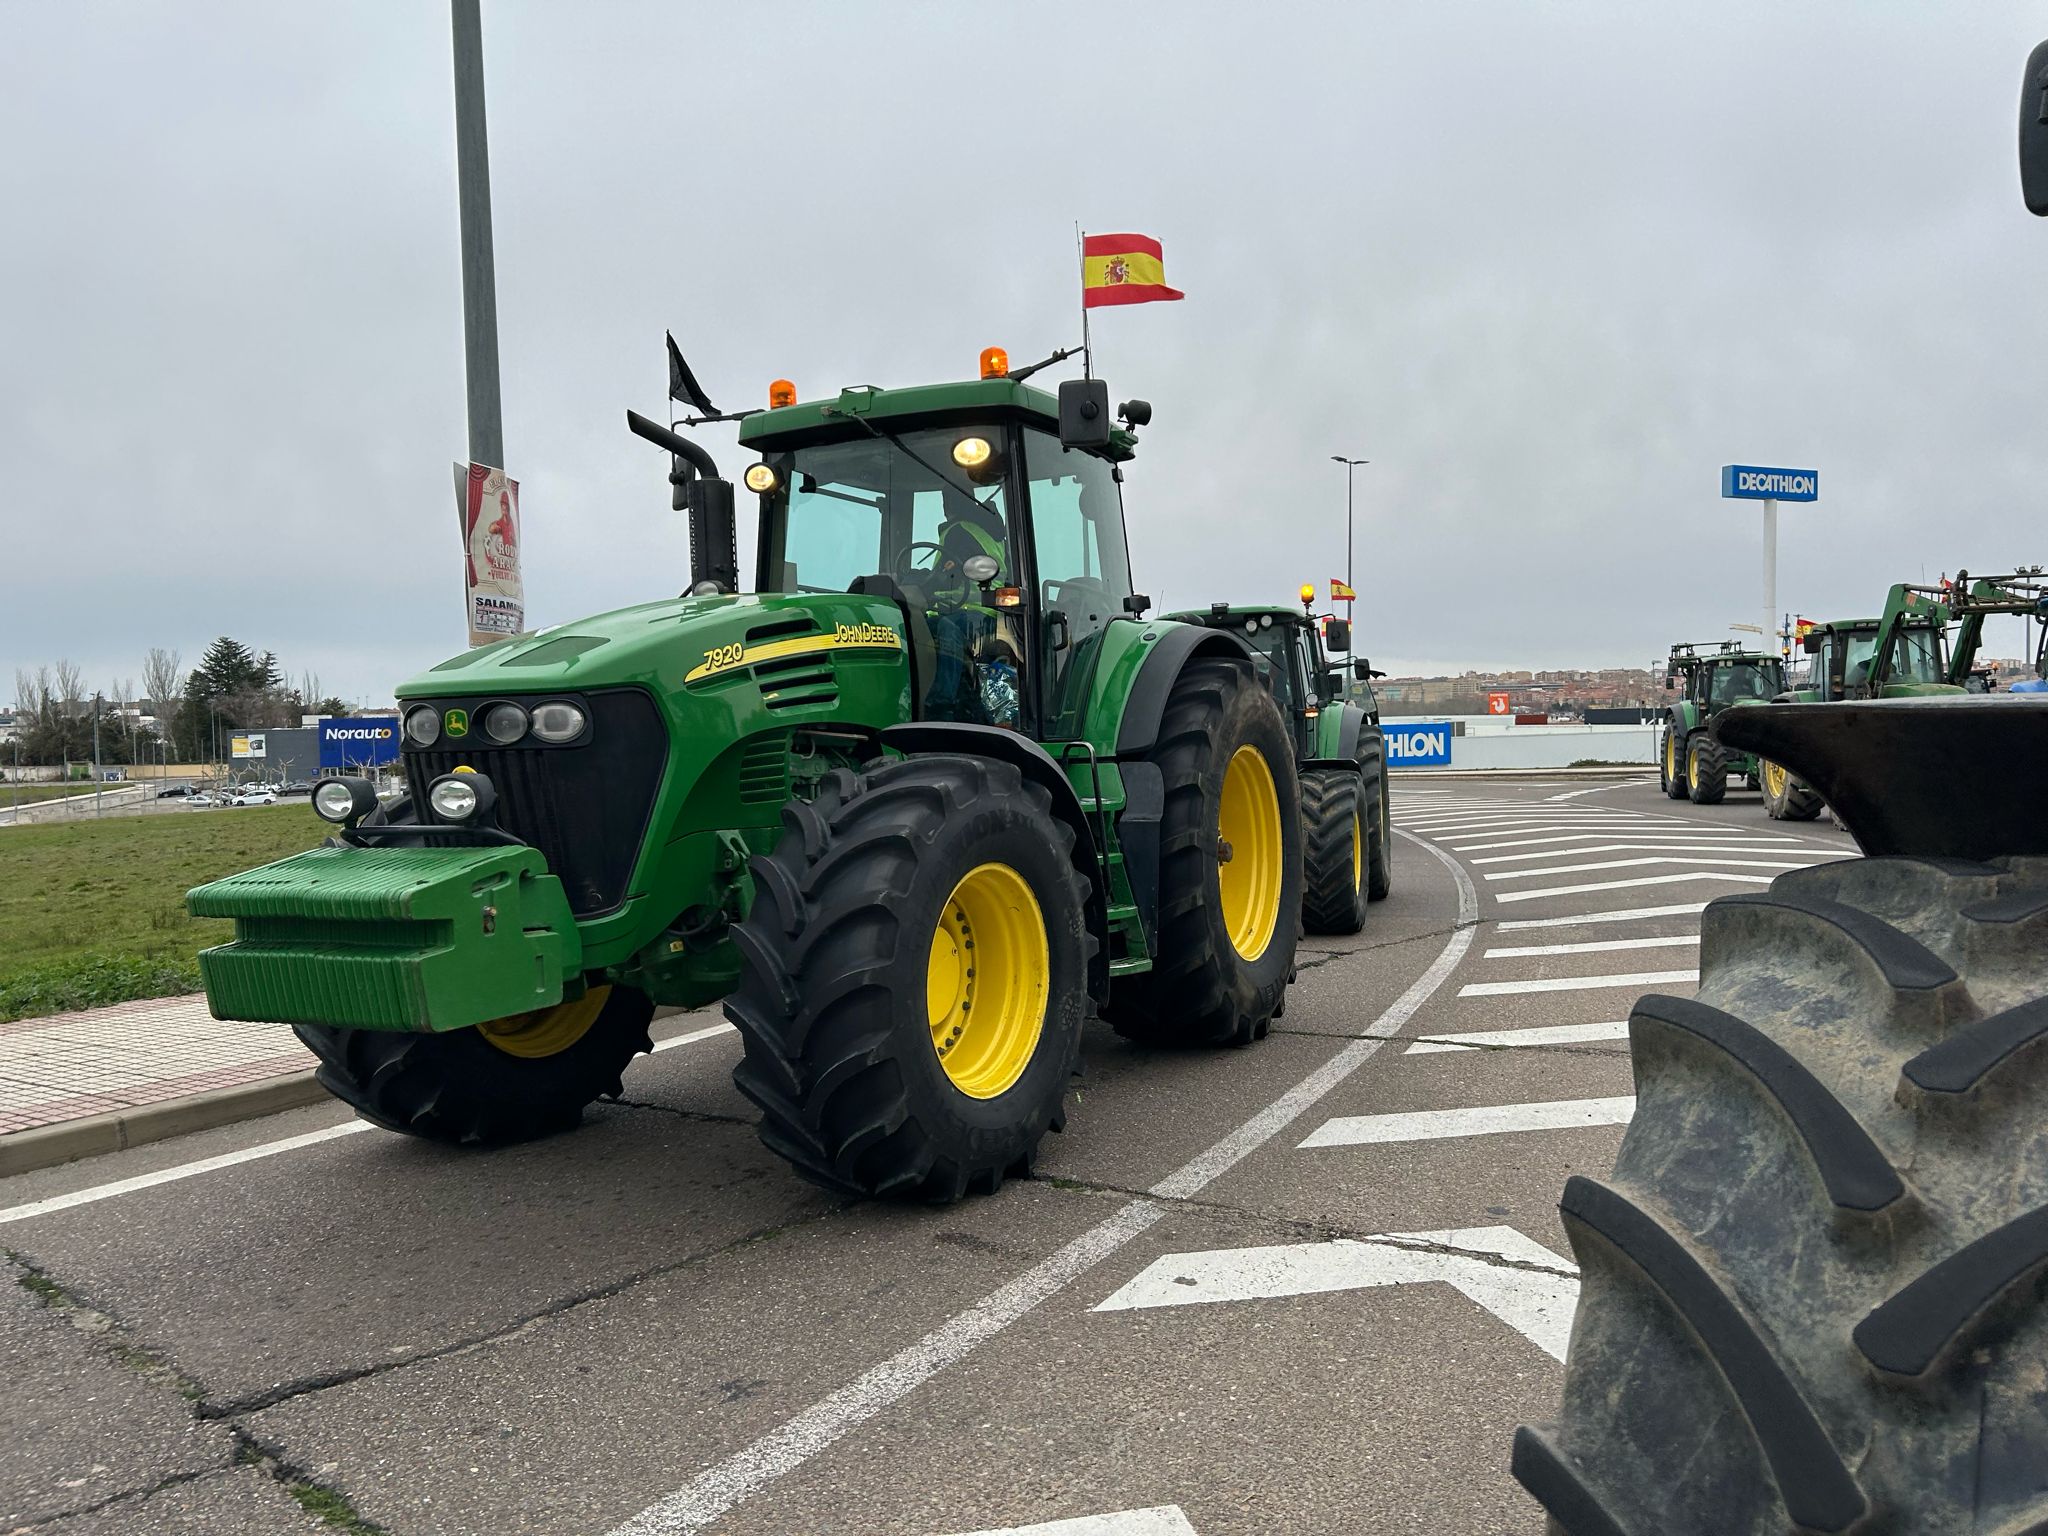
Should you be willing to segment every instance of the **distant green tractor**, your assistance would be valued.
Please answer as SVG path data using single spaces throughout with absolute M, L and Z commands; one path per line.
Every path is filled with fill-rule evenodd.
M 843 1193 L 945 1201 L 996 1186 L 1061 1125 L 1084 1022 L 1116 992 L 1117 1027 L 1150 1042 L 1242 1045 L 1266 1034 L 1293 970 L 1303 885 L 1296 745 L 1241 636 L 1144 617 L 1126 555 L 1120 480 L 1150 406 L 1127 401 L 1117 427 L 1101 380 L 1070 380 L 1048 395 L 986 358 L 979 381 L 897 389 L 854 388 L 801 404 L 785 381 L 738 428 L 759 510 L 756 593 L 738 595 L 732 486 L 693 440 L 629 413 L 633 431 L 671 451 L 675 501 L 691 513 L 691 593 L 521 635 L 447 660 L 399 688 L 407 797 L 383 807 L 360 779 L 322 783 L 314 804 L 339 830 L 330 845 L 192 891 L 191 912 L 236 922 L 236 939 L 201 956 L 202 979 L 217 1017 L 290 1022 L 320 1057 L 319 1080 L 378 1125 L 446 1142 L 501 1142 L 569 1128 L 649 1043 L 651 1011 L 723 999 L 745 1047 L 734 1082 L 762 1110 L 762 1139 L 808 1178 Z
M 1804 686 L 1780 694 L 1776 702 L 1824 702 L 1964 693 L 1962 684 L 1949 681 L 1946 630 L 1951 615 L 1943 589 L 1901 583 L 1890 589 L 1883 614 L 1877 618 L 1838 620 L 1806 627 L 1801 644 L 1812 660 Z M 1825 808 L 1821 795 L 1783 767 L 1767 760 L 1760 763 L 1761 786 L 1767 814 L 1778 820 L 1813 820 Z
M 1956 628 L 1951 638 L 1947 680 L 1971 692 L 1990 692 L 1990 672 L 1977 670 L 1976 661 L 1981 645 L 1984 619 L 1993 615 L 2013 615 L 2042 621 L 2041 634 L 2032 659 L 2033 677 L 2012 684 L 2010 693 L 2035 693 L 2048 691 L 2048 585 L 2041 567 L 2035 566 L 1996 576 L 1971 579 L 1966 571 L 1959 570 L 1946 598 Z
M 1174 613 L 1169 618 L 1231 632 L 1243 638 L 1263 659 L 1262 675 L 1292 725 L 1300 781 L 1305 851 L 1304 923 L 1310 933 L 1353 934 L 1363 928 L 1369 902 L 1385 898 L 1392 884 L 1392 836 L 1383 744 L 1376 711 L 1344 699 L 1346 670 L 1369 687 L 1370 663 L 1357 657 L 1345 669 L 1329 659 L 1323 648 L 1324 633 L 1306 609 L 1215 603 L 1208 610 Z M 1327 620 L 1332 649 L 1350 650 L 1350 622 L 1334 617 Z
M 1754 788 L 1759 766 L 1751 756 L 1726 750 L 1710 730 L 1715 719 L 1727 708 L 1766 703 L 1783 689 L 1783 663 L 1776 655 L 1742 649 L 1736 642 L 1721 642 L 1710 650 L 1707 644 L 1675 643 L 1666 662 L 1665 689 L 1682 689 L 1679 697 L 1667 706 L 1661 723 L 1660 784 L 1668 797 L 1705 805 L 1723 801 L 1730 773 L 1743 775 Z

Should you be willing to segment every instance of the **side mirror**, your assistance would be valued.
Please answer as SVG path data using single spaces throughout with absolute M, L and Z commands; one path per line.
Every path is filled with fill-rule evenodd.
M 2048 216 L 2048 41 L 2033 49 L 2027 61 L 2020 102 L 2018 144 L 2023 199 L 2029 211 L 2040 216 Z
M 1809 633 L 1802 642 L 1803 650 L 1810 655 L 1817 654 L 1821 648 L 1821 638 L 1818 633 Z
M 1352 668 L 1354 677 L 1362 681 L 1368 681 L 1374 674 L 1367 658 L 1357 657 L 1352 660 Z
M 1063 380 L 1058 389 L 1059 435 L 1062 446 L 1069 448 L 1099 448 L 1108 446 L 1111 441 L 1112 424 L 1107 383 L 1099 379 Z
M 1351 629 L 1349 620 L 1331 616 L 1325 621 L 1324 638 L 1327 648 L 1334 651 L 1348 652 L 1351 648 Z

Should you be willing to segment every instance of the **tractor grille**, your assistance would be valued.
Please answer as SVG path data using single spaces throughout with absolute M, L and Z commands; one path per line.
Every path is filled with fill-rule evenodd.
M 760 691 L 764 707 L 771 711 L 838 703 L 835 668 L 829 654 L 792 656 L 757 663 L 749 669 Z
M 652 699 L 635 689 L 589 694 L 582 701 L 592 723 L 586 742 L 570 746 L 469 744 L 404 750 L 407 779 L 415 807 L 424 807 L 427 785 L 463 765 L 489 777 L 497 792 L 497 819 L 504 828 L 541 851 L 550 869 L 562 882 L 572 911 L 580 918 L 608 912 L 622 903 L 646 830 L 667 755 L 668 740 Z M 472 706 L 471 717 L 478 720 L 492 698 Z

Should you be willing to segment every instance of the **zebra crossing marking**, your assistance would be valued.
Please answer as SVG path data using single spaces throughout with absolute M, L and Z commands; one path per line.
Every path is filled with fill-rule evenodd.
M 1625 1124 L 1634 1113 L 1634 1096 L 1609 1097 L 1331 1118 L 1300 1143 L 1298 1149 L 1396 1143 Z

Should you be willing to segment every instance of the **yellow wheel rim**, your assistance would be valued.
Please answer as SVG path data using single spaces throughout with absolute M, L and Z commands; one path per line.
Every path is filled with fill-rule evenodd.
M 1227 765 L 1219 807 L 1218 881 L 1221 910 L 1233 948 L 1245 960 L 1256 960 L 1267 950 L 1277 926 L 1283 876 L 1283 843 L 1277 792 L 1271 770 L 1259 750 L 1247 744 L 1237 749 Z
M 1696 741 L 1688 750 L 1687 759 L 1688 775 L 1689 781 L 1696 783 L 1699 777 L 1699 762 L 1701 747 Z
M 1763 760 L 1761 766 L 1762 786 L 1766 794 L 1773 798 L 1783 797 L 1789 773 L 1781 766 L 1768 760 Z
M 1677 775 L 1677 747 L 1675 734 L 1667 730 L 1665 750 L 1666 779 L 1675 779 Z
M 1351 842 L 1354 879 L 1354 889 L 1362 889 L 1364 882 L 1363 834 L 1360 817 L 1354 812 Z
M 1032 1060 L 1042 1034 L 1050 989 L 1048 935 L 1040 905 L 1026 881 L 1008 865 L 991 862 L 976 867 L 960 880 L 944 903 L 931 943 L 928 962 L 928 1009 L 933 1047 L 950 1082 L 964 1094 L 977 1099 L 993 1099 L 1015 1085 Z
M 485 1040 L 501 1051 L 517 1057 L 533 1059 L 557 1055 L 577 1043 L 590 1030 L 609 999 L 610 986 L 599 986 L 588 989 L 580 999 L 484 1023 L 477 1027 Z

